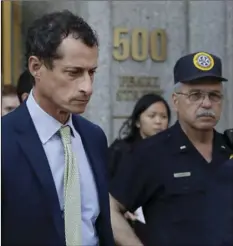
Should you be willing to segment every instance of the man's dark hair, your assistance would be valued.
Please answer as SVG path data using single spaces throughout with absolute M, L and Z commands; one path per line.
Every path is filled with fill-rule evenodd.
M 98 41 L 97 37 L 95 33 L 89 25 L 80 17 L 75 15 L 67 10 L 60 12 L 55 12 L 48 14 L 44 15 L 40 18 L 34 21 L 30 28 L 29 26 L 26 41 L 26 64 L 28 67 L 28 60 L 30 56 L 34 55 L 41 59 L 48 68 L 52 69 L 53 65 L 53 60 L 61 58 L 57 51 L 58 47 L 61 43 L 67 36 L 72 35 L 76 39 L 80 39 L 86 46 L 91 47 L 98 46 Z
M 17 89 L 16 87 L 17 93 L 18 98 L 20 102 L 21 104 L 22 102 L 22 95 L 25 93 L 30 93 L 31 90 L 35 82 L 34 83 L 34 78 L 28 70 L 25 70 L 20 76 L 17 83 Z
M 16 90 L 15 86 L 11 84 L 6 84 L 8 85 L 3 85 L 2 88 L 2 96 L 7 96 L 16 95 Z

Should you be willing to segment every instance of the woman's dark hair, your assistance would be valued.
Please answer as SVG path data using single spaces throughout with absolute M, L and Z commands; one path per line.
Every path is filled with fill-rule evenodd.
M 168 119 L 168 123 L 170 122 L 171 114 L 171 112 L 168 104 L 164 98 L 159 95 L 155 94 L 147 94 L 143 96 L 137 101 L 137 102 L 133 110 L 132 114 L 123 124 L 119 131 L 119 139 L 123 139 L 128 142 L 133 142 L 139 138 L 140 138 L 138 126 L 137 128 L 136 123 L 138 121 L 141 114 L 154 103 L 160 102 L 164 103 L 165 107 L 166 107 Z
M 17 85 L 17 89 L 16 87 L 18 98 L 21 104 L 23 102 L 22 100 L 22 96 L 24 93 L 28 93 L 29 94 L 32 88 L 35 83 L 34 81 L 34 77 L 31 74 L 27 68 L 24 72 L 22 72 L 18 80 Z

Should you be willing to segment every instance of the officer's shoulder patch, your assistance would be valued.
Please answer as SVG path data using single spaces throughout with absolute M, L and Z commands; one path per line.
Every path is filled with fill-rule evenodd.
M 214 61 L 213 57 L 209 54 L 204 52 L 200 52 L 196 54 L 195 55 L 193 59 L 193 62 L 194 66 L 200 70 L 204 71 L 208 71 L 212 69 L 214 65 Z

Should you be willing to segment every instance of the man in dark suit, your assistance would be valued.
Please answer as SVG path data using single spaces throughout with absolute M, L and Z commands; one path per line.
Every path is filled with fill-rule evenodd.
M 67 11 L 62 11 L 46 15 L 35 21 L 29 29 L 26 42 L 26 56 L 28 68 L 35 80 L 32 90 L 27 100 L 13 112 L 2 118 L 2 245 L 20 246 L 25 245 L 56 246 L 99 245 L 110 246 L 114 244 L 110 220 L 107 180 L 105 174 L 107 151 L 107 142 L 103 131 L 97 126 L 78 115 L 83 113 L 92 93 L 94 74 L 97 67 L 98 51 L 98 41 L 91 27 L 81 18 Z

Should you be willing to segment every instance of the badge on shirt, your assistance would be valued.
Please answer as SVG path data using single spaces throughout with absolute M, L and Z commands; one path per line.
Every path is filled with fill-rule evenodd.
M 229 159 L 233 159 L 233 154 L 231 155 L 230 155 Z
M 176 178 L 187 177 L 191 176 L 191 172 L 184 172 L 182 173 L 174 173 L 174 177 Z

